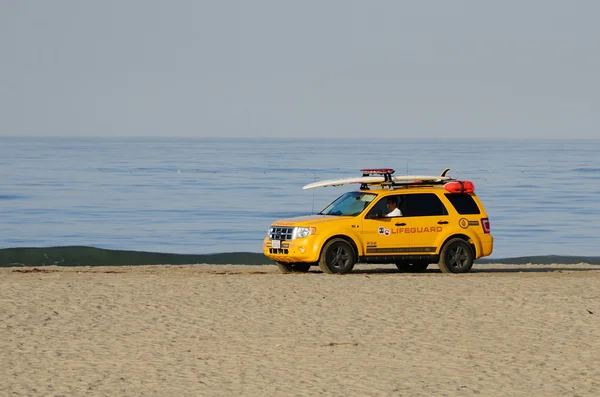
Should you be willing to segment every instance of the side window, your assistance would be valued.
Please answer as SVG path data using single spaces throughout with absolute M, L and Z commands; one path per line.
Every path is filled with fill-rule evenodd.
M 380 199 L 371 209 L 366 216 L 368 218 L 373 218 L 384 217 L 390 212 L 387 205 L 388 199 L 392 198 L 396 203 L 397 207 L 402 210 L 405 195 L 395 195 L 391 196 L 387 196 Z
M 467 215 L 472 214 L 480 214 L 480 210 L 472 196 L 468 194 L 447 194 L 445 195 L 459 214 Z
M 421 194 L 412 194 L 406 195 L 406 202 L 403 209 L 401 206 L 401 208 L 405 216 L 433 216 L 448 215 L 447 210 L 441 200 L 437 196 L 436 194 L 430 193 L 423 193 Z

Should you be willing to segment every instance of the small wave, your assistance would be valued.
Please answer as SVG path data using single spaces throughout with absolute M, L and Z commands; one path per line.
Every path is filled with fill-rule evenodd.
M 183 254 L 148 252 L 144 251 L 112 250 L 86 246 L 64 246 L 62 247 L 21 247 L 0 249 L 0 267 L 29 266 L 124 266 L 147 265 L 176 265 L 205 263 L 218 264 L 263 265 L 273 263 L 261 253 L 251 252 L 229 252 L 210 254 Z M 546 255 L 542 256 L 527 256 L 507 258 L 484 258 L 476 260 L 476 264 L 525 264 L 529 263 L 538 264 L 575 264 L 582 263 L 600 265 L 600 257 L 572 256 Z
M 0 200 L 16 200 L 24 198 L 24 196 L 16 195 L 0 195 Z
M 496 259 L 486 258 L 477 259 L 475 263 L 482 264 L 490 263 L 505 264 L 542 264 L 540 265 L 549 264 L 577 264 L 582 263 L 596 265 L 600 265 L 600 256 L 575 256 L 553 255 L 539 255 L 537 256 L 526 256 Z
M 573 169 L 574 172 L 589 173 L 600 173 L 600 168 L 594 168 L 585 167 L 581 168 L 577 168 Z

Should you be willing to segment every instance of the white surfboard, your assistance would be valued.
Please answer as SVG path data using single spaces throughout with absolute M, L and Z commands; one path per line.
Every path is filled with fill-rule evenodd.
M 362 176 L 360 177 L 354 177 L 320 181 L 308 184 L 303 187 L 304 190 L 321 187 L 334 186 L 338 186 L 348 184 L 354 184 L 358 183 L 363 184 L 380 184 L 386 181 L 384 176 Z M 427 182 L 451 180 L 453 178 L 445 176 L 445 172 L 444 176 L 434 175 L 416 175 L 392 176 L 391 178 L 393 182 L 401 182 L 422 181 Z

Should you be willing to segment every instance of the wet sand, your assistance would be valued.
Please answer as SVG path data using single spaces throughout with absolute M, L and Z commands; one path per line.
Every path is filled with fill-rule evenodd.
M 358 266 L 353 274 L 338 276 L 313 271 L 307 274 L 280 274 L 274 266 L 214 265 L 167 266 L 2 268 L 0 274 L 0 396 L 22 396 L 433 396 L 600 396 L 600 265 L 478 265 L 467 275 L 443 275 L 435 267 L 422 274 L 398 273 L 393 266 Z

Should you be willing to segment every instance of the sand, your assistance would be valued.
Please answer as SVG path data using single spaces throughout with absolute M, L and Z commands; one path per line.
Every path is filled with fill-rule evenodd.
M 274 266 L 198 265 L 185 266 L 0 268 L 0 396 L 475 396 L 600 396 L 600 265 L 550 265 L 476 265 L 473 272 L 465 275 L 444 275 L 434 268 L 423 274 L 398 273 L 388 266 L 358 266 L 353 274 L 341 276 L 322 274 L 316 270 L 308 274 L 280 274 Z

